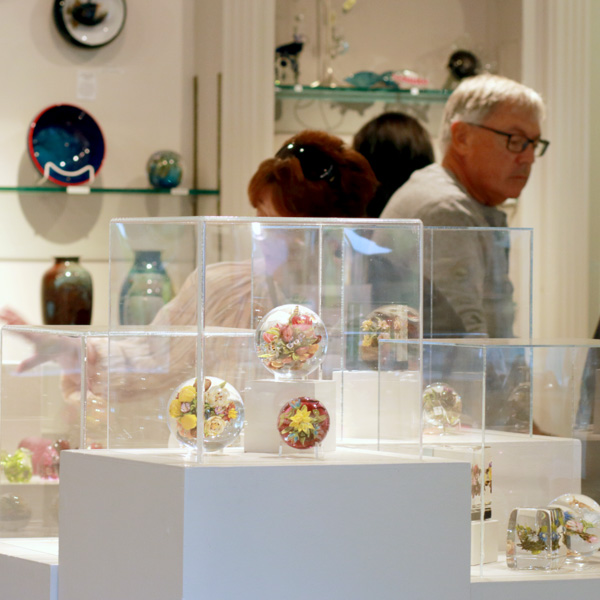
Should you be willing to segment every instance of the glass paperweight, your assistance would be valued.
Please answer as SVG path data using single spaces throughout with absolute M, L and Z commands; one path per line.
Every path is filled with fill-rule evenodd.
M 279 379 L 302 379 L 318 367 L 326 351 L 327 345 L 327 333 L 321 318 L 313 311 L 301 305 L 290 304 L 277 307 L 265 315 L 256 331 L 256 346 L 257 354 L 263 365 Z
M 508 567 L 513 569 L 550 570 L 558 569 L 565 563 L 567 550 L 564 540 L 565 524 L 563 511 L 559 508 L 515 508 L 511 513 L 509 520 L 507 534 L 506 558 Z
M 230 445 L 239 437 L 244 425 L 244 406 L 239 392 L 229 383 L 217 377 L 207 376 L 204 380 L 204 447 L 206 451 L 211 452 L 218 451 Z M 176 389 L 170 400 L 168 406 L 168 423 L 171 431 L 182 447 L 196 448 L 197 442 L 197 402 L 198 396 L 196 379 L 189 379 Z
M 561 508 L 564 514 L 565 526 L 565 540 L 567 548 L 567 562 L 583 562 L 600 548 L 600 505 L 590 497 L 580 494 L 563 494 L 550 503 L 550 508 Z
M 385 305 L 371 312 L 361 324 L 361 329 L 363 333 L 360 344 L 360 358 L 367 363 L 371 363 L 376 366 L 378 362 L 379 339 L 414 339 L 419 337 L 419 319 L 417 311 L 406 305 Z M 408 346 L 397 345 L 396 354 L 396 361 L 406 361 L 408 357 Z
M 166 150 L 161 150 L 152 154 L 148 160 L 146 168 L 150 184 L 154 187 L 168 189 L 178 186 L 181 181 L 183 173 L 183 165 L 182 158 L 177 152 Z
M 489 460 L 484 472 L 481 465 L 481 451 L 478 449 L 473 449 L 471 468 L 471 510 L 472 520 L 480 519 L 483 499 L 485 498 L 483 509 L 484 509 L 484 518 L 488 519 L 492 517 L 492 462 Z
M 19 531 L 25 528 L 28 524 L 32 516 L 32 511 L 28 504 L 18 496 L 9 493 L 5 494 L 0 497 L 0 530 L 9 531 Z
M 431 384 L 426 387 L 423 393 L 423 431 L 427 434 L 440 434 L 458 431 L 460 427 L 462 408 L 462 400 L 460 396 L 453 388 L 446 384 L 441 382 L 437 382 Z
M 328 433 L 330 425 L 330 417 L 328 411 L 322 403 L 315 399 L 307 397 L 299 397 L 284 405 L 280 411 L 277 426 L 282 440 L 289 446 L 296 449 L 304 449 L 311 448 L 321 443 Z
M 3 453 L 0 457 L 0 464 L 7 480 L 11 483 L 26 483 L 30 481 L 33 474 L 32 455 L 31 451 L 26 448 L 18 448 L 13 454 Z

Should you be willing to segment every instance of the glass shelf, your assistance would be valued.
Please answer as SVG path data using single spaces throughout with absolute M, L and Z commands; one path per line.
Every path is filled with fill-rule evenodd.
M 132 194 L 161 195 L 184 196 L 219 195 L 219 190 L 205 189 L 191 189 L 178 187 L 169 189 L 143 188 L 100 188 L 77 185 L 78 186 L 52 187 L 30 186 L 0 186 L 0 192 L 31 193 L 64 193 L 80 195 L 95 194 Z
M 315 87 L 305 86 L 275 85 L 275 94 L 277 99 L 312 99 L 325 101 L 359 103 L 382 101 L 388 103 L 445 103 L 451 93 L 451 90 L 417 89 L 409 90 L 346 87 Z

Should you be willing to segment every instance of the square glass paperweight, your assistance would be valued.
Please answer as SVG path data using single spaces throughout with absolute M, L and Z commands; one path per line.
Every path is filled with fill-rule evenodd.
M 510 515 L 507 532 L 506 558 L 508 567 L 514 569 L 539 570 L 553 570 L 558 569 L 565 563 L 567 551 L 564 541 L 564 515 L 562 510 L 557 508 L 515 508 Z

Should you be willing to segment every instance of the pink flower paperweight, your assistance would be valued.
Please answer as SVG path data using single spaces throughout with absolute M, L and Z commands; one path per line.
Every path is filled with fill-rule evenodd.
M 279 379 L 303 379 L 318 367 L 326 351 L 327 345 L 327 332 L 322 320 L 313 310 L 300 305 L 290 304 L 277 307 L 265 315 L 256 331 L 256 346 L 257 354 L 263 365 Z

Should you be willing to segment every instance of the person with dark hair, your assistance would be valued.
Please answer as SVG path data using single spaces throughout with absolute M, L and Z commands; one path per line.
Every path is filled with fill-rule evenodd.
M 384 113 L 368 122 L 354 135 L 353 148 L 365 157 L 371 166 L 380 185 L 373 199 L 367 208 L 367 216 L 374 218 L 379 217 L 393 193 L 406 182 L 414 171 L 432 164 L 435 159 L 430 135 L 417 119 L 400 112 Z

